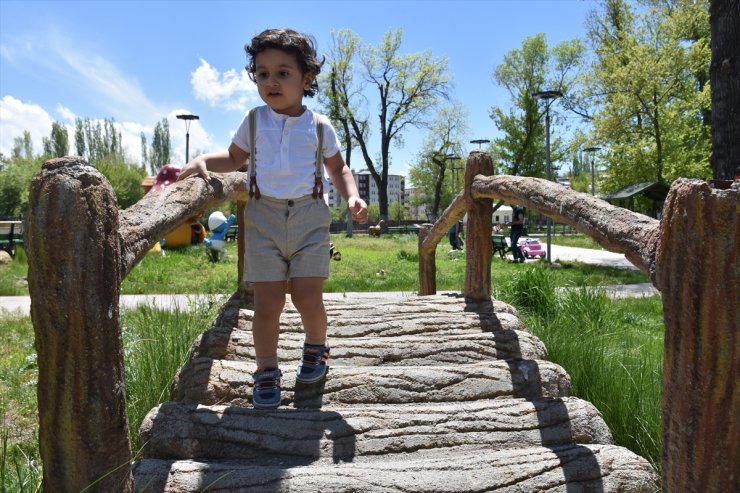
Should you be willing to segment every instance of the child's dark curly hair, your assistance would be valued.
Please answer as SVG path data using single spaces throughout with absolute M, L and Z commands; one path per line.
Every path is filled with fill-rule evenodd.
M 318 91 L 317 77 L 325 60 L 323 57 L 319 60 L 316 52 L 315 41 L 312 36 L 286 28 L 269 29 L 252 38 L 251 42 L 244 47 L 248 57 L 247 71 L 251 80 L 256 83 L 255 75 L 256 69 L 255 62 L 257 54 L 271 48 L 278 49 L 295 55 L 300 68 L 303 74 L 312 73 L 315 77 L 309 89 L 304 91 L 304 96 L 312 97 L 316 95 Z

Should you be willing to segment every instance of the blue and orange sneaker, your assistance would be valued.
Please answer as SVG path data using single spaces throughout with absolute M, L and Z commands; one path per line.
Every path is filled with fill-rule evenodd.
M 303 383 L 313 383 L 322 379 L 326 374 L 328 366 L 327 361 L 329 354 L 329 346 L 304 344 L 303 351 L 302 360 L 297 369 L 296 381 Z
M 262 369 L 255 372 L 253 377 L 254 383 L 252 398 L 255 409 L 275 409 L 281 404 L 281 370 L 274 368 Z

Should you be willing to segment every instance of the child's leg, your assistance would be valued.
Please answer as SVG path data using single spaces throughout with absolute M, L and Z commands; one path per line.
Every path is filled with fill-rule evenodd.
M 272 281 L 270 282 L 253 282 L 254 298 L 253 339 L 258 369 L 278 368 L 277 350 L 279 335 L 279 319 L 285 303 L 285 281 Z
M 320 277 L 295 277 L 291 279 L 291 299 L 296 308 L 300 313 L 305 333 L 305 339 L 307 344 L 318 345 L 326 345 L 327 321 L 327 317 L 323 301 L 323 288 L 324 278 Z

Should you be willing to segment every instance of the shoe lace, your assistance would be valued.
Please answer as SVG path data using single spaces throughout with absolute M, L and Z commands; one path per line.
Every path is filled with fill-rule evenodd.
M 276 389 L 279 385 L 280 380 L 279 379 L 275 372 L 264 372 L 255 376 L 254 381 L 254 389 L 259 391 L 264 390 Z
M 320 361 L 323 355 L 324 349 L 322 348 L 308 347 L 304 347 L 302 359 L 302 363 L 311 365 L 316 364 Z

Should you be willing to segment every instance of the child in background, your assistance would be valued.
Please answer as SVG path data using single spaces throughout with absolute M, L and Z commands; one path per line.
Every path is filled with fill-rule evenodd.
M 248 251 L 245 257 L 244 280 L 253 283 L 254 297 L 253 337 L 257 368 L 254 375 L 253 403 L 256 408 L 271 409 L 278 407 L 281 400 L 281 372 L 278 365 L 277 350 L 279 334 L 279 319 L 285 303 L 285 281 L 290 279 L 291 299 L 301 316 L 305 337 L 302 359 L 295 380 L 306 383 L 319 381 L 325 376 L 329 351 L 327 336 L 327 318 L 323 302 L 323 284 L 329 273 L 329 238 L 330 212 L 323 198 L 324 179 L 321 164 L 328 174 L 335 188 L 347 202 L 354 220 L 363 223 L 367 221 L 367 205 L 359 196 L 351 171 L 344 162 L 336 133 L 328 119 L 309 110 L 302 104 L 304 96 L 313 97 L 319 88 L 316 79 L 324 60 L 318 60 L 313 39 L 309 36 L 289 29 L 269 29 L 254 37 L 245 48 L 248 55 L 247 72 L 257 86 L 260 97 L 266 104 L 253 110 L 244 118 L 228 149 L 194 158 L 182 170 L 179 180 L 196 173 L 209 181 L 209 171 L 234 172 L 250 159 L 249 185 L 250 198 L 245 209 L 245 237 Z M 323 146 L 318 151 L 318 132 L 323 128 Z

